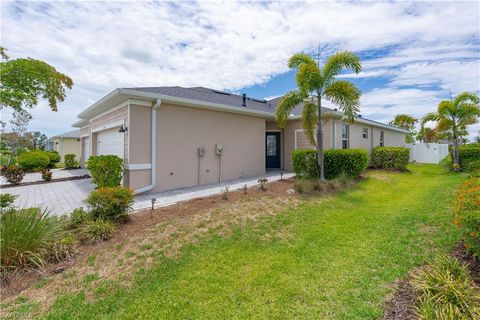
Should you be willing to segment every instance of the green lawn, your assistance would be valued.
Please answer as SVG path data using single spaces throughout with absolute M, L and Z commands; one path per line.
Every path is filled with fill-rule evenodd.
M 59 296 L 46 318 L 57 319 L 77 318 L 86 319 L 273 319 L 371 319 L 381 316 L 383 303 L 389 294 L 395 279 L 403 277 L 414 267 L 420 265 L 436 251 L 449 251 L 458 240 L 448 210 L 451 193 L 464 177 L 448 172 L 442 166 L 428 165 L 411 166 L 411 173 L 394 173 L 370 172 L 368 177 L 351 190 L 321 201 L 307 201 L 293 212 L 285 212 L 238 229 L 230 236 L 209 238 L 183 249 L 179 258 L 171 259 L 159 256 L 152 269 L 139 271 L 134 285 L 128 288 L 116 283 L 106 281 L 98 286 L 94 296 L 86 298 L 84 292 Z

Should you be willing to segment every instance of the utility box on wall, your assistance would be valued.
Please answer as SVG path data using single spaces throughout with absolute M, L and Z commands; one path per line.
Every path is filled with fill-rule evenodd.
M 224 149 L 223 145 L 216 144 L 215 147 L 215 154 L 218 155 L 222 155 L 224 151 Z
M 197 155 L 200 157 L 203 157 L 205 154 L 205 149 L 202 147 L 198 147 L 197 151 Z

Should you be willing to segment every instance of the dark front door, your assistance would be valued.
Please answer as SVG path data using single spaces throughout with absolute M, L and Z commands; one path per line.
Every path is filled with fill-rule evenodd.
M 280 146 L 281 148 L 280 137 L 280 132 L 266 132 L 266 168 L 280 168 L 281 164 L 280 157 L 281 153 Z

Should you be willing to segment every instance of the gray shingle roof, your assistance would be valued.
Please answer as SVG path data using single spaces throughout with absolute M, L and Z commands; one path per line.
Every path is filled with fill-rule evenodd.
M 80 138 L 80 129 L 54 136 L 53 136 L 48 140 L 52 140 L 58 138 Z
M 242 95 L 235 94 L 213 89 L 202 87 L 192 87 L 188 88 L 176 86 L 170 87 L 145 87 L 123 88 L 126 89 L 152 93 L 161 94 L 175 97 L 195 100 L 237 107 L 242 107 L 243 99 Z M 247 97 L 246 104 L 246 108 L 259 111 L 269 112 L 273 113 L 275 109 L 269 102 L 265 100 L 255 99 L 251 97 Z

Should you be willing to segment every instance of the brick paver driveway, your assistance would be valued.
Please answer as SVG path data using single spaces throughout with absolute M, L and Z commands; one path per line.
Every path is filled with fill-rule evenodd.
M 1 190 L 2 193 L 11 193 L 19 196 L 16 200 L 16 205 L 23 208 L 30 207 L 47 207 L 54 213 L 58 215 L 68 214 L 76 208 L 86 206 L 84 202 L 88 195 L 94 188 L 90 179 L 68 181 L 16 187 Z M 151 207 L 151 199 L 156 198 L 155 207 L 167 206 L 182 201 L 219 194 L 228 185 L 230 190 L 237 190 L 242 188 L 246 183 L 248 187 L 256 186 L 259 177 L 267 177 L 269 181 L 275 181 L 280 179 L 280 175 L 278 171 L 273 171 L 261 176 L 240 179 L 224 182 L 197 186 L 162 192 L 141 194 L 136 197 L 133 209 L 137 211 Z M 289 178 L 294 175 L 290 173 L 284 173 L 283 178 Z
M 83 176 L 88 174 L 88 170 L 84 169 L 52 169 L 52 179 L 70 178 L 75 177 Z M 43 180 L 39 171 L 35 173 L 29 173 L 25 174 L 24 179 L 23 177 L 22 183 L 26 183 L 39 181 Z M 9 185 L 10 183 L 6 181 L 5 177 L 0 176 L 0 185 Z

